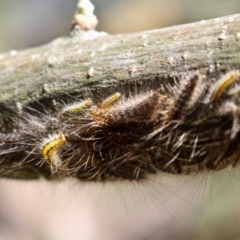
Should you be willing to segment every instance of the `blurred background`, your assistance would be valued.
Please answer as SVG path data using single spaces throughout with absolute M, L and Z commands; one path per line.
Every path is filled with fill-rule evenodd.
M 102 184 L 87 184 L 74 181 L 55 182 L 51 183 L 45 181 L 37 182 L 31 182 L 0 180 L 0 240 L 59 240 L 63 239 L 73 240 L 77 239 L 90 240 L 155 240 L 164 239 L 188 240 L 196 239 L 217 240 L 240 239 L 240 177 L 239 170 L 231 171 L 226 170 L 213 176 L 208 175 L 185 178 L 158 178 L 145 184 L 128 183 L 114 185 Z M 223 16 L 240 12 L 240 0 L 235 0 L 92 0 L 99 23 L 97 30 L 107 32 L 111 34 L 133 32 L 147 30 Z M 0 0 L 0 52 L 23 49 L 44 44 L 57 37 L 66 35 L 69 31 L 76 6 L 78 0 Z
M 98 17 L 99 23 L 97 30 L 101 31 L 105 31 L 109 33 L 126 33 L 165 27 L 173 25 L 213 18 L 240 12 L 240 0 L 146 0 L 93 0 L 92 2 L 95 6 L 95 13 Z M 66 35 L 68 33 L 77 1 L 78 0 L 23 0 L 19 1 L 15 0 L 0 0 L 0 52 L 12 49 L 21 49 L 40 45 L 60 36 Z

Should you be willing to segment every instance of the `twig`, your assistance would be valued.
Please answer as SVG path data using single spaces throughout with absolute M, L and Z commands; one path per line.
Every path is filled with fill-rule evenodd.
M 211 20 L 142 33 L 112 36 L 92 30 L 86 32 L 75 28 L 68 37 L 57 39 L 45 46 L 19 52 L 14 51 L 1 55 L 0 68 L 0 147 L 1 163 L 0 176 L 15 177 L 31 178 L 38 176 L 38 171 L 48 178 L 64 165 L 64 172 L 69 171 L 69 175 L 87 179 L 102 179 L 116 177 L 131 179 L 140 179 L 145 172 L 154 172 L 158 169 L 176 173 L 182 172 L 187 162 L 191 167 L 197 165 L 198 169 L 219 170 L 230 165 L 235 166 L 238 158 L 239 127 L 238 123 L 239 113 L 236 109 L 238 104 L 237 94 L 230 94 L 226 99 L 223 92 L 239 78 L 239 71 L 232 71 L 217 83 L 209 98 L 206 91 L 223 73 L 240 68 L 240 14 Z M 87 111 L 85 115 L 77 119 L 73 117 L 65 118 L 64 105 L 91 97 L 96 106 Z M 111 107 L 120 96 L 119 92 L 125 94 L 125 98 L 145 91 L 146 95 L 140 95 L 133 101 L 128 99 L 112 108 Z M 198 71 L 190 80 L 181 82 L 182 91 L 177 99 L 176 80 L 192 73 Z M 57 151 L 67 141 L 70 146 L 64 154 L 62 163 Z M 85 108 L 85 102 L 78 105 L 71 106 L 68 111 Z M 201 130 L 206 124 L 211 132 L 205 131 L 202 136 Z M 171 94 L 167 93 L 166 85 L 170 87 Z M 212 118 L 217 120 L 217 124 L 213 125 Z M 192 114 L 192 106 L 198 115 Z M 43 162 L 43 166 L 39 166 L 39 159 Z M 112 96 L 99 104 L 105 97 Z M 207 84 L 203 81 L 207 75 Z M 240 91 L 234 87 L 231 91 Z M 185 121 L 189 117 L 192 123 Z M 200 86 L 201 92 L 195 91 Z M 204 100 L 204 108 L 200 103 Z M 223 121 L 228 123 L 222 127 Z M 205 139 L 210 135 L 209 142 Z M 162 94 L 157 93 L 158 88 Z M 211 164 L 206 164 L 206 159 Z M 160 97 L 165 101 L 159 101 Z

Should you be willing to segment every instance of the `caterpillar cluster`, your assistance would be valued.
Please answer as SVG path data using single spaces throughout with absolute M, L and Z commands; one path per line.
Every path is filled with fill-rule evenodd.
M 240 150 L 240 87 L 239 83 L 240 77 L 240 71 L 231 71 L 213 83 L 204 75 L 196 73 L 186 79 L 180 81 L 179 88 L 171 88 L 167 94 L 158 89 L 150 90 L 132 97 L 123 97 L 118 91 L 100 103 L 94 103 L 90 98 L 64 107 L 54 114 L 46 114 L 42 113 L 35 116 L 26 112 L 21 113 L 21 117 L 15 118 L 12 131 L 0 129 L 0 177 L 30 179 L 42 176 L 49 178 L 71 176 L 86 180 L 101 181 L 112 179 L 131 179 L 136 180 L 144 178 L 148 174 L 153 174 L 162 171 L 173 174 L 188 174 L 193 172 L 197 173 L 203 171 L 217 171 L 230 166 L 235 167 L 239 164 Z

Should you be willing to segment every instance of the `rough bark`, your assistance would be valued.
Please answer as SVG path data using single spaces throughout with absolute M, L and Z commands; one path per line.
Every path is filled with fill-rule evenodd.
M 122 35 L 109 35 L 93 31 L 85 32 L 75 32 L 66 37 L 57 39 L 46 45 L 37 48 L 3 54 L 0 59 L 0 109 L 17 103 L 28 104 L 33 101 L 52 98 L 59 99 L 63 94 L 72 95 L 85 95 L 90 92 L 94 92 L 113 87 L 117 89 L 130 84 L 142 84 L 153 81 L 160 82 L 166 80 L 170 80 L 196 70 L 209 74 L 213 80 L 220 74 L 230 69 L 238 69 L 240 65 L 240 14 L 210 20 L 145 32 Z

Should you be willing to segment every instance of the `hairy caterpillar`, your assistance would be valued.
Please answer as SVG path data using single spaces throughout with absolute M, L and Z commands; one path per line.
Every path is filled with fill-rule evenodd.
M 78 103 L 72 104 L 63 108 L 62 111 L 64 113 L 76 113 L 81 111 L 88 107 L 92 104 L 92 101 L 89 99 L 86 100 Z
M 34 168 L 46 178 L 51 178 L 57 174 L 62 177 L 71 176 L 87 180 L 124 179 L 143 179 L 147 174 L 162 171 L 174 174 L 188 174 L 194 172 L 208 171 L 212 170 L 216 171 L 230 166 L 235 167 L 239 162 L 240 135 L 239 128 L 240 113 L 239 108 L 238 84 L 240 76 L 239 71 L 230 71 L 214 83 L 208 81 L 207 76 L 197 73 L 180 82 L 179 90 L 171 87 L 168 94 L 158 89 L 150 90 L 131 96 L 125 96 L 117 92 L 99 103 L 89 98 L 47 114 L 41 113 L 33 115 L 24 111 L 19 117 L 15 117 L 12 131 L 6 130 L 1 125 L 0 134 L 0 159 L 5 168 L 0 170 L 0 177 L 11 177 L 11 172 L 16 170 L 16 166 L 27 172 Z M 65 147 L 58 156 L 58 151 L 64 143 Z M 44 159 L 43 164 L 39 164 Z
M 49 139 L 46 139 L 41 147 L 42 151 L 42 154 L 47 163 L 53 167 L 51 168 L 55 168 L 57 169 L 60 165 L 61 167 L 61 160 L 58 154 L 58 151 L 61 147 L 63 145 L 66 143 L 66 139 L 64 135 L 62 134 L 57 134 L 59 135 L 54 135 L 49 137 Z M 55 171 L 53 170 L 52 170 L 53 172 Z

